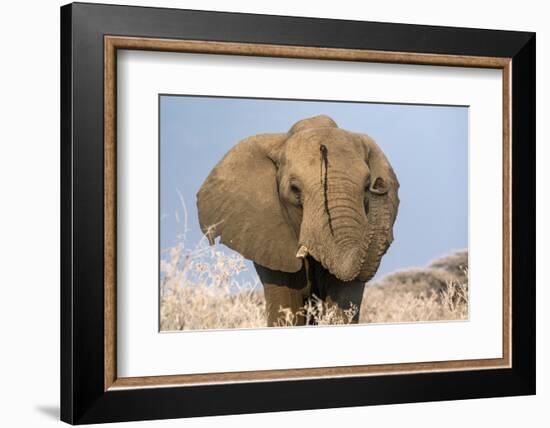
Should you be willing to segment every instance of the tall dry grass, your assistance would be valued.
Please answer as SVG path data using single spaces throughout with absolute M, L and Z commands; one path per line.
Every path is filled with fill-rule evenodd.
M 160 312 L 161 330 L 184 330 L 257 327 L 265 324 L 265 302 L 257 281 L 244 281 L 236 277 L 245 270 L 244 259 L 239 256 L 230 256 L 210 246 L 203 240 L 194 248 L 186 248 L 183 241 L 168 251 L 166 257 L 161 261 L 160 302 Z
M 262 288 L 256 276 L 252 272 L 248 281 L 242 279 L 246 266 L 241 255 L 229 255 L 211 246 L 204 240 L 191 248 L 186 247 L 185 240 L 181 239 L 178 245 L 164 252 L 161 263 L 160 324 L 161 331 L 213 329 L 257 328 L 266 326 L 265 305 Z M 386 323 L 468 319 L 467 251 L 461 251 L 435 261 L 430 266 L 393 273 L 366 287 L 360 314 L 360 323 Z M 314 297 L 303 307 L 298 315 L 302 316 L 318 325 L 349 324 L 358 310 L 352 306 L 342 311 L 338 311 Z M 280 308 L 281 316 L 279 326 L 292 326 L 296 324 L 296 315 L 284 308 Z
M 247 281 L 241 274 L 247 269 L 241 255 L 229 255 L 212 246 L 210 247 L 205 237 L 194 246 L 189 246 L 187 238 L 188 228 L 188 213 L 183 196 L 177 191 L 181 203 L 183 219 L 176 213 L 176 221 L 181 224 L 182 230 L 177 237 L 177 243 L 174 247 L 164 250 L 161 255 L 160 270 L 160 327 L 161 331 L 236 328 L 249 328 L 265 325 L 265 301 L 257 277 L 253 276 Z
M 162 252 L 160 271 L 160 329 L 164 331 L 214 329 L 257 328 L 266 326 L 265 302 L 262 287 L 255 273 L 251 272 L 246 276 L 246 264 L 239 254 L 230 255 L 221 251 L 215 246 L 209 246 L 205 238 L 192 247 L 187 245 L 187 210 L 182 195 L 178 192 L 183 210 L 182 231 L 178 236 L 177 245 Z M 468 254 L 465 249 L 435 260 L 428 267 L 405 270 L 389 274 L 366 287 L 359 315 L 359 323 L 386 323 L 468 319 Z M 326 304 L 314 296 L 296 315 L 285 308 L 280 308 L 280 326 L 293 326 L 300 316 L 319 325 L 349 324 L 359 309 L 351 305 L 342 311 Z

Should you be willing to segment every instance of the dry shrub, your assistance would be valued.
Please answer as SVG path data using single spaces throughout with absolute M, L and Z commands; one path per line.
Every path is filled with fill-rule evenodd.
M 468 298 L 467 283 L 460 283 L 451 281 L 439 294 L 429 291 L 407 291 L 393 292 L 385 287 L 373 286 L 366 288 L 364 296 L 360 316 L 360 323 L 385 323 L 453 320 L 464 320 L 468 318 Z
M 389 274 L 366 288 L 360 312 L 360 322 L 369 323 L 404 322 L 454 320 L 464 320 L 468 318 L 468 254 L 466 250 L 461 250 L 435 260 L 426 268 L 418 268 L 400 271 Z
M 454 279 L 458 281 L 467 281 L 468 257 L 468 251 L 465 249 L 454 252 L 450 254 L 439 258 L 431 262 L 429 266 L 431 268 L 440 269 L 445 271 L 449 273 L 455 277 Z
M 394 292 L 404 293 L 411 292 L 416 295 L 422 293 L 442 293 L 447 289 L 450 282 L 465 284 L 467 287 L 468 280 L 467 276 L 468 262 L 468 255 L 467 250 L 460 250 L 451 254 L 439 258 L 430 263 L 428 267 L 420 268 L 414 268 L 391 273 L 371 285 L 383 287 Z

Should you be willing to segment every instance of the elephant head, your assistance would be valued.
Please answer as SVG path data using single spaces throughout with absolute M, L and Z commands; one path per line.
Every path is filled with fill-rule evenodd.
M 211 172 L 196 195 L 201 230 L 208 236 L 211 245 L 219 235 L 221 242 L 259 265 L 283 272 L 298 272 L 302 267 L 304 257 L 310 255 L 341 281 L 361 280 L 368 281 L 377 271 L 381 258 L 393 240 L 393 227 L 399 203 L 398 194 L 399 184 L 391 166 L 380 148 L 369 136 L 340 129 L 332 119 L 326 116 L 318 116 L 299 121 L 286 133 L 261 134 L 243 140 L 230 150 Z

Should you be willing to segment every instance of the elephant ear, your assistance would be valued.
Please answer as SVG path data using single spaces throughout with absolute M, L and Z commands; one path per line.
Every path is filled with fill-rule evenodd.
M 399 183 L 392 167 L 382 150 L 367 134 L 360 135 L 365 151 L 365 157 L 370 170 L 369 211 L 367 216 L 369 220 L 370 240 L 366 262 L 361 271 L 359 279 L 367 281 L 376 273 L 382 256 L 393 241 L 393 226 L 396 219 L 399 203 L 398 193 Z
M 244 257 L 270 269 L 288 272 L 298 272 L 302 266 L 302 261 L 295 256 L 298 246 L 296 234 L 288 222 L 279 198 L 278 184 L 276 176 L 279 158 L 288 134 L 261 134 L 243 140 L 230 150 L 211 172 L 201 187 L 197 195 L 197 202 L 199 221 L 202 230 L 213 246 L 216 237 L 220 236 L 220 242 L 238 252 Z

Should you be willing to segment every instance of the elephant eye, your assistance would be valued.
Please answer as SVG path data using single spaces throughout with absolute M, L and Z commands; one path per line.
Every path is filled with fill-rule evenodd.
M 302 202 L 302 196 L 300 188 L 295 184 L 291 184 L 290 186 L 290 190 L 293 194 L 296 199 L 297 204 L 301 206 Z
M 299 195 L 301 192 L 298 186 L 294 184 L 291 184 L 290 187 L 291 192 L 292 192 Z

